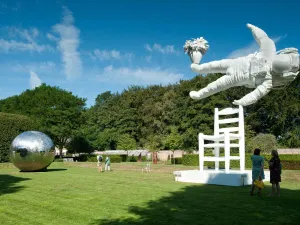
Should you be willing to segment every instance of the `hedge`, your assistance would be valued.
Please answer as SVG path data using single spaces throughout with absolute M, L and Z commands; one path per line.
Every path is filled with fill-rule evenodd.
M 107 155 L 108 156 L 109 156 L 111 160 L 111 163 L 130 162 L 137 162 L 138 158 L 138 156 L 134 156 L 120 155 Z M 97 162 L 97 156 L 95 155 L 82 154 L 78 157 L 74 157 L 74 161 L 78 160 L 80 162 Z M 141 156 L 142 162 L 146 162 L 147 160 L 146 156 Z M 106 155 L 104 155 L 102 155 L 103 159 L 103 163 L 105 161 Z
M 0 162 L 8 162 L 9 160 L 9 152 L 10 146 L 15 137 L 21 133 L 27 131 L 36 129 L 35 128 L 34 121 L 30 118 L 26 116 L 21 115 L 4 113 L 0 112 Z
M 296 161 L 286 160 L 281 160 L 282 168 L 282 170 L 300 170 L 300 162 L 298 159 L 297 161 L 295 160 Z
M 172 158 L 171 161 L 172 165 L 173 164 L 182 164 L 182 158 L 174 158 L 176 159 Z M 175 163 L 174 162 L 175 159 Z
M 108 156 L 110 157 L 110 162 L 113 163 L 121 163 L 122 161 L 122 160 L 121 156 L 117 155 L 107 155 Z M 97 162 L 97 156 L 95 155 L 90 155 L 92 156 L 87 156 L 87 160 L 85 161 L 92 162 Z M 104 155 L 102 155 L 103 159 L 103 161 L 101 162 L 105 163 L 106 155 Z
M 126 158 L 126 162 L 137 162 L 139 157 L 137 156 L 127 156 Z M 147 161 L 147 157 L 146 156 L 142 156 L 141 159 L 142 162 L 146 162 Z
M 300 155 L 294 155 L 291 154 L 287 155 L 279 155 L 283 168 L 283 170 L 297 170 L 295 169 L 300 170 Z M 197 154 L 189 154 L 187 155 L 183 155 L 182 159 L 182 163 L 183 165 L 194 166 L 199 166 L 199 155 Z M 245 163 L 246 168 L 251 168 L 252 166 L 251 155 L 253 154 L 246 154 Z M 239 160 L 231 160 L 230 163 L 230 167 L 233 168 L 239 168 Z M 204 166 L 206 166 L 209 168 L 214 168 L 215 164 L 214 162 L 204 162 Z M 219 164 L 220 168 L 224 168 L 225 164 L 225 162 L 224 161 Z M 268 159 L 272 158 L 270 156 L 270 155 L 262 155 Z M 264 166 L 267 170 L 268 169 L 268 165 L 266 162 Z M 206 155 L 208 156 L 212 156 L 211 153 L 210 155 Z

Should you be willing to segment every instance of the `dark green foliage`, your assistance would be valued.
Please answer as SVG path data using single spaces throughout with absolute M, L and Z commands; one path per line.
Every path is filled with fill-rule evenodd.
M 283 166 L 283 169 L 287 169 L 285 165 L 285 161 L 287 164 L 291 164 L 295 168 L 299 168 L 300 170 L 300 167 L 296 166 L 299 165 L 300 159 L 300 155 L 293 155 L 289 154 L 291 155 L 279 155 L 281 161 Z M 188 155 L 183 155 L 182 159 L 182 163 L 183 165 L 192 166 L 199 166 L 199 155 L 195 154 L 186 154 Z M 246 154 L 245 159 L 245 167 L 247 168 L 251 168 L 252 166 L 251 155 L 253 154 Z M 239 160 L 231 160 L 230 163 L 230 167 L 233 168 L 238 168 L 240 167 L 239 162 Z M 214 162 L 204 162 L 204 166 L 206 166 L 210 168 L 214 168 L 215 164 Z M 220 162 L 220 168 L 224 168 L 225 164 L 224 162 Z M 270 155 L 263 155 L 264 158 L 271 159 Z M 268 169 L 268 164 L 266 161 L 264 165 L 265 169 Z M 211 154 L 207 154 L 207 156 L 212 156 Z M 292 162 L 294 163 L 289 163 Z
M 35 121 L 32 119 L 26 116 L 13 114 L 3 113 L 0 112 L 0 162 L 8 162 L 9 160 L 9 149 L 12 142 L 15 137 L 24 131 L 35 130 L 36 126 Z
M 183 165 L 192 166 L 199 166 L 199 156 L 195 154 L 186 154 L 188 155 L 183 155 L 182 159 L 182 163 Z
M 110 159 L 110 162 L 113 163 L 121 163 L 122 161 L 122 157 L 119 155 L 109 155 Z M 105 161 L 106 155 L 103 155 L 103 163 L 105 163 Z
M 264 154 L 271 153 L 271 152 L 273 149 L 277 149 L 278 145 L 275 136 L 271 134 L 258 134 L 258 135 L 247 140 L 246 145 L 246 151 L 249 153 L 253 152 L 254 149 L 257 148 L 261 149 L 262 152 L 260 152 Z
M 153 150 L 170 149 L 182 149 L 188 151 L 197 150 L 197 134 L 201 132 L 208 134 L 213 134 L 213 116 L 215 107 L 221 108 L 232 107 L 232 101 L 240 98 L 251 91 L 251 89 L 240 87 L 236 87 L 219 93 L 199 101 L 195 101 L 189 97 L 190 90 L 198 90 L 221 76 L 221 74 L 210 74 L 206 76 L 199 76 L 187 81 L 181 81 L 177 84 L 165 86 L 153 85 L 146 88 L 133 86 L 125 90 L 121 93 L 113 94 L 109 92 L 104 92 L 97 97 L 95 106 L 90 109 L 87 122 L 93 135 L 89 135 L 91 140 L 98 149 L 105 150 L 118 148 L 118 137 L 125 135 L 135 140 L 137 147 Z M 245 107 L 246 135 L 247 148 L 250 152 L 254 146 L 252 138 L 260 133 L 273 134 L 282 146 L 293 147 L 300 147 L 299 136 L 296 119 L 300 117 L 300 83 L 300 78 L 298 78 L 285 89 L 279 90 L 272 90 L 270 94 L 263 98 L 253 105 Z
M 122 162 L 127 162 L 127 160 L 128 156 L 126 155 L 122 155 L 120 156 L 122 160 Z
M 127 158 L 127 162 L 137 162 L 138 160 L 139 159 L 135 156 L 128 156 Z
M 80 158 L 75 157 L 74 161 L 77 160 L 81 162 L 97 162 L 97 155 L 82 154 L 78 157 Z M 109 155 L 111 163 L 121 163 L 122 161 L 122 157 L 118 155 Z M 102 155 L 103 158 L 102 163 L 105 164 L 105 161 L 106 155 Z
M 2 112 L 22 114 L 33 118 L 38 121 L 40 131 L 44 132 L 50 136 L 56 145 L 62 150 L 66 145 L 69 139 L 76 135 L 81 125 L 85 121 L 83 114 L 85 103 L 85 99 L 74 96 L 71 92 L 68 92 L 57 87 L 52 87 L 44 84 L 32 90 L 27 90 L 18 96 L 13 96 L 0 101 L 0 111 Z
M 128 134 L 123 134 L 118 137 L 117 148 L 117 149 L 122 150 L 129 150 L 136 149 L 136 142 L 134 138 L 133 138 Z
M 172 164 L 182 164 L 182 158 L 174 158 L 176 159 L 172 158 L 171 161 Z
M 70 142 L 66 144 L 66 148 L 68 149 L 68 153 L 91 153 L 93 151 L 92 147 L 86 138 L 85 138 L 81 136 L 74 136 L 76 137 L 72 138 Z

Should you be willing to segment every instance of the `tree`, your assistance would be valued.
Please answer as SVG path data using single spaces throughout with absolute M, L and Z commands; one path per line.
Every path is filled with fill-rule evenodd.
M 165 149 L 172 150 L 177 150 L 182 148 L 183 144 L 183 140 L 182 136 L 178 133 L 178 128 L 173 126 L 173 127 L 169 128 L 171 129 L 171 131 L 169 135 L 165 137 L 164 141 L 163 141 Z
M 68 150 L 68 153 L 91 153 L 93 149 L 87 139 L 81 136 L 76 136 L 72 138 L 70 142 L 68 142 L 66 146 Z
M 57 87 L 53 87 L 43 84 L 33 90 L 27 90 L 20 95 L 11 97 L 0 101 L 0 108 L 2 112 L 16 113 L 26 115 L 35 118 L 39 124 L 39 130 L 49 135 L 53 140 L 55 144 L 60 150 L 60 154 L 62 157 L 62 150 L 64 146 L 66 146 L 68 140 L 74 136 L 81 125 L 84 121 L 83 115 L 86 100 L 73 95 L 72 93 L 61 89 Z
M 136 147 L 136 142 L 134 138 L 133 138 L 128 134 L 123 134 L 118 137 L 117 148 L 117 149 L 122 150 L 132 150 L 136 149 L 137 145 Z
M 35 130 L 36 126 L 36 124 L 34 120 L 26 116 L 21 115 L 4 113 L 0 113 L 0 162 L 8 162 L 9 160 L 9 152 L 10 146 L 15 137 L 21 133 L 27 131 L 31 130 Z

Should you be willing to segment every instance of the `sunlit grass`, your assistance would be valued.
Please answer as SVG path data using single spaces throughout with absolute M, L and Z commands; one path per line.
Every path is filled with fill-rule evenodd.
M 49 168 L 49 172 L 27 173 L 21 173 L 10 164 L 0 164 L 0 224 L 53 224 L 57 225 L 80 224 L 208 224 L 298 224 L 300 218 L 299 213 L 300 191 L 299 181 L 300 171 L 284 171 L 282 186 L 282 196 L 278 198 L 272 198 L 264 196 L 270 191 L 270 185 L 265 189 L 263 199 L 248 196 L 249 187 L 227 187 L 211 185 L 195 185 L 175 182 L 172 171 L 183 169 L 194 169 L 198 167 L 190 167 L 159 164 L 151 166 L 153 171 L 149 174 L 142 174 L 141 170 L 146 163 L 130 163 L 112 164 L 113 172 L 98 173 L 95 163 L 53 163 Z

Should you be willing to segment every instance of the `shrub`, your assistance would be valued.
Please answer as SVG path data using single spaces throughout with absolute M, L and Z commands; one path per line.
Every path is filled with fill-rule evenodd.
M 137 156 L 128 156 L 126 160 L 126 162 L 138 162 L 138 158 L 140 157 Z M 148 161 L 146 156 L 142 156 L 141 159 L 142 162 L 147 162 Z
M 122 155 L 120 156 L 122 160 L 122 162 L 127 162 L 127 157 L 128 159 L 127 155 Z
M 21 133 L 27 131 L 36 129 L 36 124 L 35 126 L 34 120 L 26 116 L 14 114 L 2 113 L 0 111 L 0 162 L 8 162 L 9 160 L 9 152 L 10 146 L 14 138 Z
M 276 138 L 274 135 L 270 134 L 258 134 L 258 135 L 254 137 L 247 140 L 246 145 L 246 150 L 248 153 L 252 153 L 255 148 L 260 148 L 264 154 L 269 153 L 274 149 L 277 149 L 278 145 L 277 144 Z
M 174 158 L 176 159 L 172 158 L 171 160 L 171 164 L 178 164 L 182 164 L 182 158 Z M 175 160 L 175 163 L 174 162 Z
M 188 155 L 183 155 L 182 159 L 182 163 L 183 165 L 194 166 L 199 166 L 199 155 L 195 154 L 186 154 Z
M 87 156 L 87 162 L 97 162 L 97 156 L 95 155 L 90 155 L 92 156 Z
M 86 162 L 88 159 L 88 155 L 86 154 L 80 154 L 78 158 L 78 159 L 77 158 L 77 156 L 75 160 L 76 160 L 80 161 L 78 162 Z
M 122 161 L 122 157 L 119 155 L 108 155 L 106 156 L 110 157 L 110 162 L 113 163 L 121 163 Z M 106 155 L 103 155 L 103 163 L 105 163 Z
M 128 156 L 127 158 L 127 162 L 137 162 L 138 157 L 136 156 Z
M 142 156 L 141 158 L 142 162 L 147 162 L 148 161 L 146 156 Z

